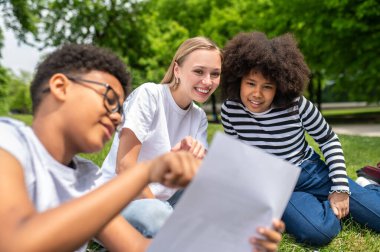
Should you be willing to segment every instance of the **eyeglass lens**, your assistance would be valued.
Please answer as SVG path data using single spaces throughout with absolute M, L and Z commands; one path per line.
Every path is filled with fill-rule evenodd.
M 121 106 L 118 99 L 119 99 L 117 95 L 114 90 L 110 87 L 108 87 L 104 95 L 105 99 L 105 103 L 106 107 L 109 111 L 110 112 L 117 112 L 121 113 Z

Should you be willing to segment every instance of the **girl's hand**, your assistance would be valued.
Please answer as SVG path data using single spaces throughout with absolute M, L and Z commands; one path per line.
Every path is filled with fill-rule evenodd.
M 282 234 L 285 230 L 285 225 L 283 221 L 279 220 L 274 220 L 273 223 L 273 229 L 259 227 L 257 232 L 262 235 L 266 238 L 264 239 L 253 237 L 249 240 L 254 247 L 253 251 L 270 251 L 268 252 L 276 251 L 278 250 L 279 242 L 280 244 L 282 238 Z
M 187 136 L 174 146 L 171 150 L 172 151 L 178 151 L 182 150 L 190 152 L 195 158 L 199 159 L 203 159 L 205 156 L 207 151 L 201 143 L 192 137 L 191 136 Z
M 348 215 L 349 211 L 349 195 L 346 193 L 341 193 L 335 192 L 331 194 L 330 194 L 328 198 L 330 202 L 331 207 L 334 213 L 337 217 L 339 219 L 341 219 L 347 215 Z

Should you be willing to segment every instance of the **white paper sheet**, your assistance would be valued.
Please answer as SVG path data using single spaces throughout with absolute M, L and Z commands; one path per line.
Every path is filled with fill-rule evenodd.
M 248 238 L 256 234 L 256 228 L 260 226 L 271 227 L 273 218 L 280 219 L 296 183 L 300 172 L 299 168 L 272 155 L 266 153 L 259 149 L 249 146 L 222 133 L 217 133 L 198 173 L 186 190 L 177 204 L 174 212 L 154 239 L 148 251 L 153 252 L 210 252 L 253 251 Z

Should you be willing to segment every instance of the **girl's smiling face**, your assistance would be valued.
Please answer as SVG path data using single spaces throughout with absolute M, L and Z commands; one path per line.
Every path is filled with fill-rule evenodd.
M 273 102 L 274 97 L 276 93 L 276 84 L 264 78 L 261 73 L 253 70 L 250 73 L 243 77 L 241 81 L 240 92 L 240 96 L 241 100 L 246 108 L 250 111 L 254 113 L 261 113 L 266 111 L 270 109 Z

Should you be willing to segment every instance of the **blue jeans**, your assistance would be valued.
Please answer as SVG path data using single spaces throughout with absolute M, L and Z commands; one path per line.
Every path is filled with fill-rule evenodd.
M 143 235 L 148 238 L 153 238 L 157 233 L 162 226 L 173 211 L 172 206 L 167 202 L 156 199 L 139 199 L 131 202 L 121 213 L 124 218 Z
M 156 199 L 141 199 L 132 201 L 121 213 L 125 219 L 143 235 L 148 238 L 153 238 L 164 224 L 173 211 L 173 208 L 180 198 L 183 192 L 183 189 L 179 189 L 167 202 Z
M 328 244 L 341 230 L 340 222 L 334 214 L 328 200 L 329 191 L 331 187 L 332 183 L 328 175 L 329 171 L 327 166 L 320 158 L 318 154 L 314 154 L 310 159 L 305 161 L 300 165 L 302 170 L 293 193 L 283 215 L 283 221 L 285 222 L 287 232 L 293 235 L 298 242 L 302 242 L 314 246 L 322 246 Z M 353 180 L 349 179 L 349 185 L 351 193 L 349 206 L 350 214 L 355 221 L 380 233 L 380 186 L 370 185 L 364 188 L 355 183 Z

